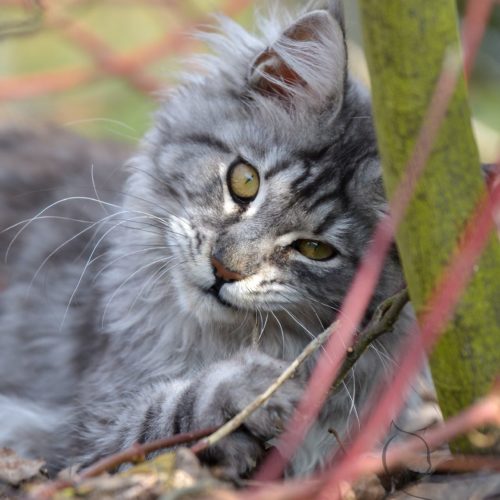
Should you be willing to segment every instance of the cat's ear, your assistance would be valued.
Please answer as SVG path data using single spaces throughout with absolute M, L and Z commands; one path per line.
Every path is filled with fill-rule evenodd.
M 277 41 L 260 53 L 254 60 L 250 70 L 249 83 L 251 88 L 264 95 L 289 100 L 297 96 L 305 96 L 320 106 L 327 100 L 341 100 L 343 94 L 346 71 L 346 51 L 342 15 L 338 1 L 333 1 L 327 10 L 316 10 L 305 14 L 283 32 Z

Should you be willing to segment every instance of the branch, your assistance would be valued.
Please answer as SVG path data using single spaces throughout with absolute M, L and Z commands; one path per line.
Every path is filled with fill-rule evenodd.
M 58 491 L 67 487 L 78 485 L 81 481 L 97 476 L 104 472 L 109 471 L 124 463 L 142 460 L 151 452 L 203 439 L 190 448 L 194 453 L 198 453 L 213 445 L 237 429 L 255 411 L 260 407 L 289 379 L 293 377 L 304 361 L 317 351 L 338 327 L 340 321 L 336 320 L 330 327 L 309 343 L 299 355 L 276 380 L 271 386 L 234 417 L 218 429 L 212 428 L 177 435 L 141 444 L 136 443 L 131 447 L 119 452 L 103 458 L 80 472 L 73 481 L 59 480 L 48 483 L 38 488 L 30 495 L 38 500 L 50 498 Z M 384 333 L 391 330 L 402 309 L 408 301 L 408 296 L 406 288 L 386 300 L 378 307 L 370 323 L 360 335 L 360 339 L 349 352 L 349 356 L 334 386 L 338 387 L 348 372 L 371 343 Z
M 293 377 L 300 366 L 309 357 L 338 329 L 339 319 L 316 338 L 310 342 L 300 354 L 276 380 L 270 387 L 256 398 L 233 418 L 211 435 L 197 443 L 191 448 L 194 453 L 199 453 L 228 435 L 241 426 L 248 417 L 265 403 L 283 384 L 287 380 Z M 402 309 L 409 300 L 408 293 L 405 289 L 386 300 L 378 307 L 372 319 L 366 329 L 361 333 L 359 341 L 349 351 L 348 356 L 333 386 L 332 391 L 340 385 L 350 370 L 370 344 L 384 333 L 390 331 L 397 320 Z
M 474 429 L 490 425 L 500 428 L 500 382 L 497 382 L 490 393 L 476 403 L 459 414 L 426 430 L 423 436 L 424 440 L 410 438 L 398 444 L 388 451 L 385 457 L 386 466 L 390 470 L 406 462 L 417 454 L 428 449 L 433 450 L 450 441 L 457 436 L 462 435 Z M 352 470 L 359 474 L 364 474 L 370 472 L 381 472 L 383 465 L 378 457 L 371 455 L 365 455 L 352 465 Z
M 192 447 L 191 449 L 194 453 L 198 453 L 204 450 L 208 447 L 216 443 L 240 427 L 248 417 L 266 402 L 286 381 L 294 376 L 297 370 L 309 356 L 313 354 L 330 336 L 338 327 L 339 321 L 337 320 L 326 330 L 317 337 L 311 341 L 299 355 L 276 380 L 273 384 L 256 398 L 234 417 L 222 426 L 215 432 Z
M 130 447 L 120 452 L 110 455 L 99 460 L 92 465 L 84 469 L 74 477 L 72 481 L 61 479 L 46 483 L 35 489 L 31 493 L 29 497 L 38 500 L 43 500 L 52 498 L 59 491 L 68 487 L 74 487 L 84 480 L 95 477 L 120 465 L 129 462 L 135 462 L 144 460 L 147 454 L 159 450 L 195 441 L 208 435 L 213 433 L 216 428 L 209 428 L 207 429 L 180 434 L 169 437 L 156 440 L 142 444 L 137 443 Z
M 165 438 L 163 438 L 141 444 L 137 443 L 122 451 L 108 456 L 101 459 L 92 465 L 82 470 L 78 475 L 79 480 L 91 478 L 110 470 L 124 463 L 140 461 L 145 459 L 146 455 L 154 451 L 164 449 L 198 440 L 213 433 L 216 428 L 212 427 L 206 429 L 185 433 L 179 434 Z
M 424 437 L 425 441 L 411 437 L 396 444 L 385 454 L 385 466 L 390 471 L 415 458 L 419 458 L 422 451 L 434 450 L 458 436 L 478 428 L 490 425 L 500 428 L 500 382 L 497 382 L 490 393 L 485 397 L 461 413 L 425 431 Z M 327 484 L 332 470 L 328 470 L 304 480 L 292 480 L 282 484 L 270 484 L 258 489 L 252 490 L 241 496 L 241 500 L 304 500 L 312 498 L 317 498 L 322 487 Z M 362 476 L 366 474 L 384 472 L 384 464 L 379 455 L 371 453 L 362 456 L 354 463 L 349 471 L 351 476 Z M 493 458 L 483 457 L 481 465 L 491 468 L 498 467 L 498 462 Z M 328 498 L 338 498 L 338 492 L 337 485 L 335 488 L 330 488 Z
M 400 313 L 409 300 L 408 290 L 405 288 L 393 296 L 387 299 L 379 305 L 367 327 L 362 332 L 359 336 L 359 340 L 348 350 L 346 358 L 338 375 L 330 390 L 331 393 L 335 392 L 344 380 L 351 369 L 368 347 L 383 334 L 392 331 L 394 325 L 398 318 Z

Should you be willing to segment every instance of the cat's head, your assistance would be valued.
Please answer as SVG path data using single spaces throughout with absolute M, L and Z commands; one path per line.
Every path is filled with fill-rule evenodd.
M 331 318 L 340 304 L 376 223 L 386 208 L 368 97 L 348 76 L 344 25 L 338 2 L 331 2 L 329 9 L 308 11 L 284 25 L 268 21 L 262 39 L 252 36 L 231 21 L 222 18 L 220 31 L 204 35 L 215 49 L 215 55 L 205 57 L 206 74 L 189 78 L 172 94 L 157 115 L 156 126 L 147 137 L 142 154 L 136 158 L 128 188 L 136 204 L 167 222 L 168 230 L 160 223 L 161 240 L 173 255 L 171 270 L 162 278 L 173 286 L 179 306 L 204 321 L 239 322 L 248 311 L 271 311 L 275 314 L 317 313 L 324 318 Z M 400 276 L 397 263 L 387 267 L 378 292 L 384 296 L 399 285 Z

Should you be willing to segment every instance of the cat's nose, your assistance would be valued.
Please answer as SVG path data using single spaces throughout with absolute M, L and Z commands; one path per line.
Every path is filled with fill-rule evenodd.
M 211 259 L 211 263 L 213 267 L 214 273 L 217 278 L 226 282 L 231 282 L 238 281 L 244 279 L 243 275 L 237 272 L 232 271 L 226 268 L 223 263 L 219 260 L 213 255 L 212 255 Z

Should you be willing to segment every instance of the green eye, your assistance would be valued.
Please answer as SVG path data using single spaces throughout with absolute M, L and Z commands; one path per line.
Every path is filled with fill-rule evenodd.
M 259 190 L 260 184 L 260 179 L 257 170 L 253 167 L 240 161 L 231 167 L 228 173 L 228 187 L 231 194 L 237 201 L 247 203 L 253 200 L 256 196 Z
M 304 256 L 310 259 L 320 261 L 324 261 L 329 259 L 335 256 L 337 252 L 331 245 L 314 240 L 297 240 L 292 246 L 299 252 Z

